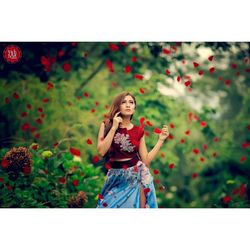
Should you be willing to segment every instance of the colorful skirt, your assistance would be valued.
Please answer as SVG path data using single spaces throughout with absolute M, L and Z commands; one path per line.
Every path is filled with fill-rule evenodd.
M 158 208 L 154 184 L 153 181 L 153 177 L 150 172 L 149 169 L 142 161 L 138 160 L 136 164 L 126 168 L 111 168 L 108 170 L 103 188 L 98 198 L 97 207 L 95 208 L 140 208 L 140 195 L 141 189 L 142 187 L 144 192 L 145 198 L 145 208 Z

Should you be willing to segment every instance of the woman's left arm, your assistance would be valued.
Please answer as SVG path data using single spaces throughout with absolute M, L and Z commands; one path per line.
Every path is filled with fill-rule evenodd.
M 156 144 L 152 150 L 148 153 L 147 150 L 144 136 L 141 138 L 140 143 L 139 149 L 139 153 L 143 162 L 148 166 L 149 166 L 150 162 L 154 159 L 164 142 L 165 140 L 169 135 L 168 129 L 167 125 L 163 125 L 163 128 L 160 135 L 159 134 L 159 138 Z

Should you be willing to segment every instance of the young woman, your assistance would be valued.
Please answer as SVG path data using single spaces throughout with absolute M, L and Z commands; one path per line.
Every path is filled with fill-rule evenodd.
M 158 208 L 153 180 L 153 178 L 148 168 L 151 162 L 155 157 L 165 140 L 169 136 L 168 125 L 163 125 L 162 131 L 156 144 L 152 150 L 148 153 L 144 136 L 144 125 L 136 126 L 131 121 L 136 109 L 136 98 L 129 92 L 123 92 L 117 96 L 114 100 L 106 120 L 101 123 L 98 136 L 98 143 L 97 148 L 100 155 L 104 157 L 105 161 L 105 166 L 108 170 L 103 188 L 98 199 L 97 208 Z

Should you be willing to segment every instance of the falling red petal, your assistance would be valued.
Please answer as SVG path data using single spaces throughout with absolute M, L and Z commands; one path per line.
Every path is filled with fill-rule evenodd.
M 200 124 L 202 127 L 206 127 L 207 125 L 205 121 L 201 121 Z
M 194 67 L 197 68 L 199 65 L 197 62 L 193 62 Z
M 139 90 L 141 94 L 144 94 L 145 92 L 143 88 L 140 88 Z
M 157 134 L 160 134 L 162 131 L 158 128 L 154 128 L 154 131 L 153 132 Z
M 14 94 L 13 92 L 13 98 L 15 99 L 19 99 L 19 95 L 15 92 Z
M 215 69 L 214 67 L 211 67 L 209 70 L 210 73 L 214 73 Z
M 211 61 L 213 60 L 214 56 L 212 56 L 212 55 L 208 57 L 208 60 Z
M 198 73 L 199 75 L 203 75 L 203 71 L 201 69 Z
M 8 97 L 5 98 L 5 102 L 6 104 L 10 103 L 10 98 Z
M 179 75 L 177 78 L 178 83 L 179 81 L 180 83 L 181 78 Z
M 92 141 L 89 139 L 86 140 L 87 144 L 92 145 Z
M 135 74 L 134 76 L 136 79 L 143 80 L 143 76 L 139 74 Z
M 170 75 L 171 73 L 169 69 L 165 69 L 167 70 L 165 71 L 167 75 Z
M 70 153 L 75 156 L 80 156 L 81 155 L 80 150 L 79 150 L 75 148 L 70 148 Z
M 170 163 L 172 164 L 169 164 L 169 168 L 172 169 L 174 168 L 174 163 Z
M 9 164 L 7 160 L 6 159 L 2 159 L 1 164 L 2 168 L 7 168 Z

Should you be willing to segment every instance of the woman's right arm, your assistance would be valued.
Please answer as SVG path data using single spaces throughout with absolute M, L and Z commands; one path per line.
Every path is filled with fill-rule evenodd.
M 104 139 L 104 132 L 105 126 L 103 122 L 102 122 L 99 130 L 98 139 L 98 143 L 97 147 L 98 153 L 102 156 L 104 156 L 109 149 L 112 143 L 113 138 L 116 130 L 116 128 L 112 126 L 112 127 Z

